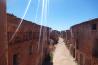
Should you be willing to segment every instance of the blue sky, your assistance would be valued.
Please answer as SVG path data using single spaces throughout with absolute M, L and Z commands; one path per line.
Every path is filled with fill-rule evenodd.
M 78 24 L 76 23 L 81 23 L 81 22 L 95 18 L 98 18 L 98 0 L 48 0 L 50 1 L 49 3 L 48 10 L 47 23 L 48 23 L 47 25 L 52 28 L 58 30 L 64 30 L 68 29 L 73 25 Z M 30 0 L 7 0 L 7 12 L 11 13 L 19 17 L 22 17 L 24 13 L 26 7 L 29 1 Z M 38 14 L 37 21 L 35 21 L 37 7 L 38 5 L 38 0 L 32 0 L 30 7 L 25 17 L 26 20 L 32 21 L 39 24 L 40 22 L 40 15 L 41 7 L 38 10 Z M 45 25 L 44 21 L 43 24 L 44 25 Z M 39 4 L 41 5 L 41 3 Z

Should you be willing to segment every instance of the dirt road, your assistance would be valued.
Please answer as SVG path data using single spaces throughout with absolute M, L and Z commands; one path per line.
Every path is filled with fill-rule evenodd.
M 59 38 L 58 45 L 57 43 L 56 48 L 53 54 L 53 65 L 77 65 L 73 60 L 73 58 L 70 53 L 66 46 L 65 47 L 65 43 L 62 41 L 65 41 L 61 38 Z

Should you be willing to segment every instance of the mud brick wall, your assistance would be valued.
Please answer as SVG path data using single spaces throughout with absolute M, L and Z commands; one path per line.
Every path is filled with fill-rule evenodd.
M 33 65 L 31 64 L 35 65 L 39 65 L 42 64 L 43 59 L 44 61 L 45 55 L 48 53 L 46 52 L 48 49 L 48 42 L 49 36 L 48 38 L 49 32 L 50 31 L 48 27 L 42 26 L 40 41 L 39 43 L 39 37 L 41 26 L 37 24 L 33 23 L 32 23 L 29 21 L 23 20 L 23 21 L 19 29 L 12 40 L 11 39 L 16 30 L 18 26 L 21 21 L 21 19 L 16 17 L 17 16 L 15 16 L 11 14 L 7 14 L 8 25 L 7 29 L 9 46 L 8 49 L 8 59 L 9 65 L 15 65 L 13 64 L 22 65 Z
M 8 55 L 7 56 L 8 52 L 7 54 L 8 49 L 7 51 L 8 48 L 7 39 L 7 32 L 6 34 L 7 29 L 5 28 L 7 28 L 7 24 L 6 13 L 6 1 L 4 0 L 0 0 L 0 65 L 7 65 L 8 61 L 7 63 L 8 59 L 7 61 L 8 57 L 7 59 Z
M 76 25 L 71 27 L 71 35 L 72 33 L 71 38 L 73 43 L 72 43 L 75 48 L 75 53 L 76 59 L 80 65 L 87 65 L 87 63 L 87 62 L 92 61 L 98 57 L 94 57 L 93 54 L 94 50 L 97 50 L 97 49 L 96 47 L 95 49 L 96 42 L 97 44 L 98 34 L 98 19 L 92 19 L 94 20 L 87 21 L 83 23 L 79 24 Z M 92 62 L 88 64 L 89 65 L 89 64 L 92 65 L 93 65 L 93 62 Z M 97 51 L 96 52 L 95 54 L 97 54 Z M 87 60 L 88 59 L 90 60 Z

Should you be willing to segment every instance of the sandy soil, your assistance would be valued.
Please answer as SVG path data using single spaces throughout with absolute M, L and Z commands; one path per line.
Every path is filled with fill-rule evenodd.
M 61 38 L 59 38 L 58 45 L 57 43 L 56 48 L 53 54 L 53 65 L 78 65 L 72 60 L 74 60 L 69 51 L 65 45 L 66 44 L 62 41 L 65 41 Z

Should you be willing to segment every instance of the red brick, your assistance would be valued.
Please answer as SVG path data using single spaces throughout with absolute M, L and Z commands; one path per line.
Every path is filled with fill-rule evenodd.
M 7 32 L 6 34 L 7 29 L 5 28 L 7 28 L 7 24 L 6 13 L 6 4 L 5 0 L 0 0 L 0 65 L 7 65 L 7 58 L 8 60 L 7 56 L 8 58 L 7 51 L 8 46 L 7 43 Z

